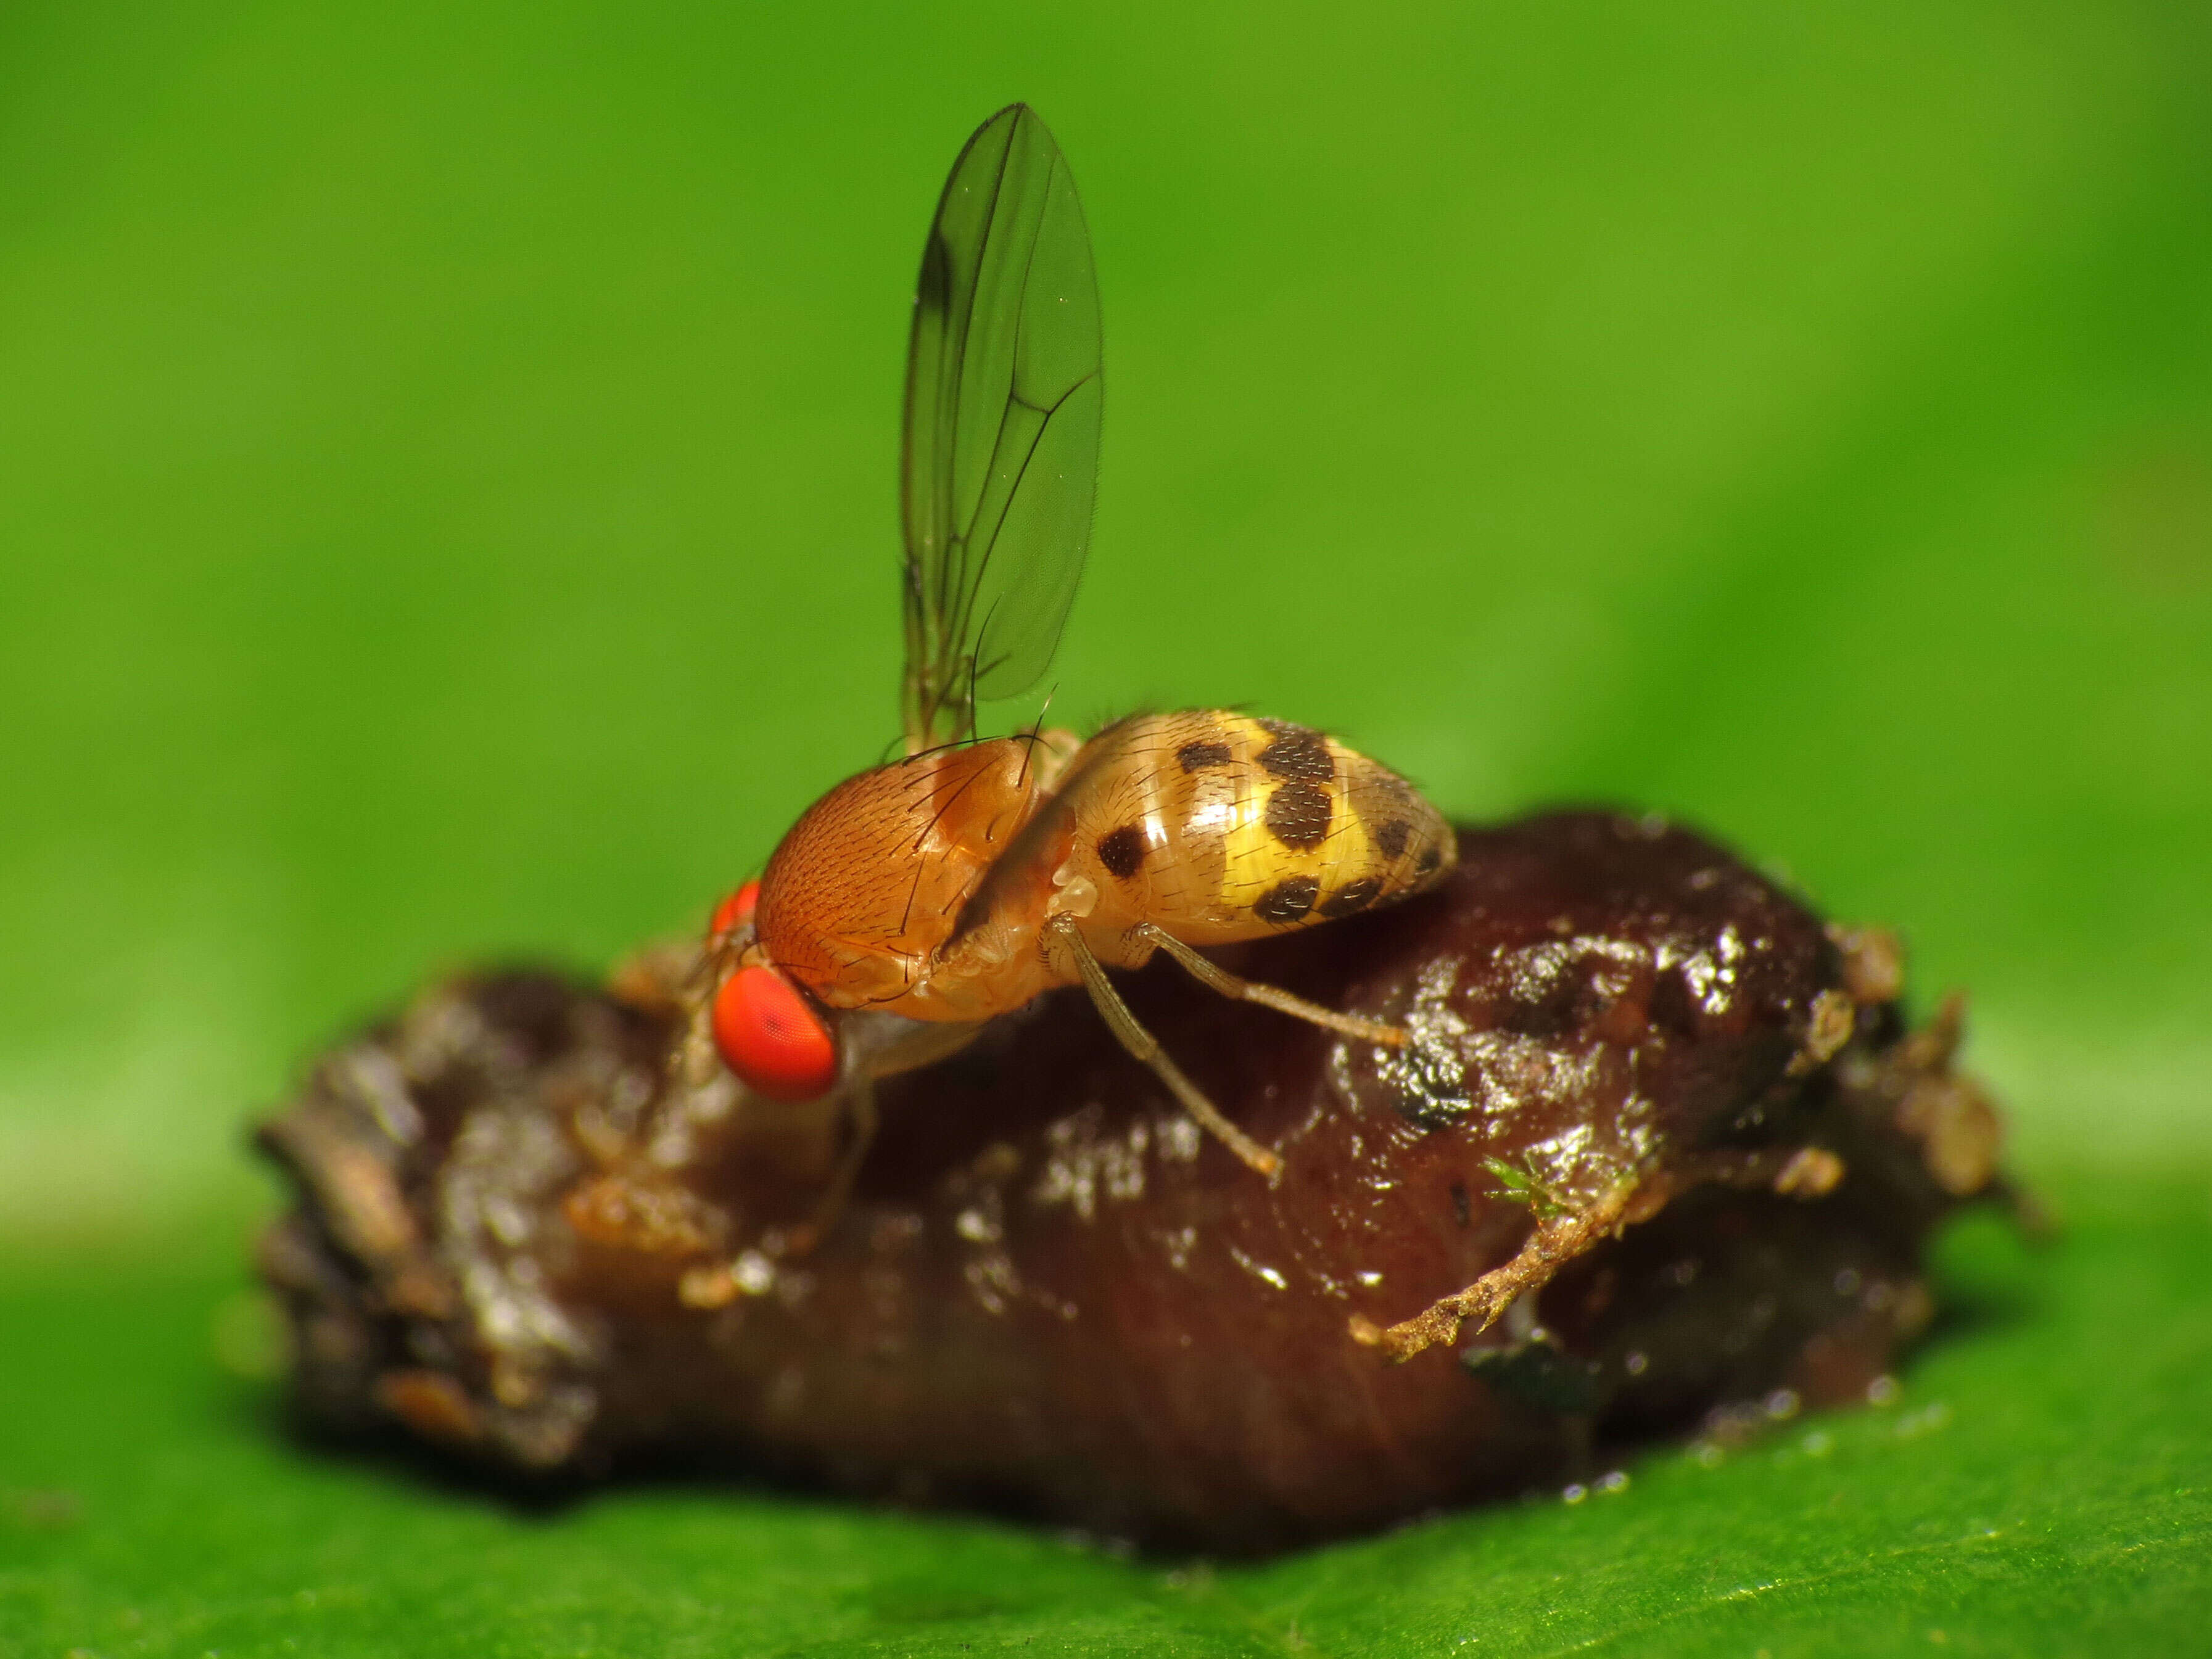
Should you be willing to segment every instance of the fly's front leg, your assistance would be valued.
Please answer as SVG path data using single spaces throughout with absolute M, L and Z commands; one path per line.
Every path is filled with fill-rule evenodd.
M 791 1231 L 788 1237 L 794 1254 L 806 1255 L 819 1244 L 841 1216 L 858 1173 L 877 1131 L 878 1119 L 873 1092 L 873 1079 L 863 1073 L 854 1075 L 845 1090 L 841 1103 L 841 1115 L 846 1119 L 847 1143 L 811 1219 Z
M 1072 918 L 1061 915 L 1047 924 L 1049 935 L 1073 958 L 1091 1000 L 1114 1034 L 1133 1056 L 1149 1066 L 1165 1083 L 1193 1119 L 1228 1146 L 1249 1166 L 1272 1182 L 1280 1173 L 1281 1158 L 1262 1147 L 1227 1119 L 1167 1056 L 1156 1039 L 1139 1023 L 1112 985 L 1103 968 L 1081 937 Z
M 1167 953 L 1198 981 L 1222 995 L 1270 1008 L 1357 1040 L 1393 1048 L 1404 1046 L 1408 1038 L 1401 1029 L 1333 1011 L 1273 986 L 1246 980 L 1228 972 L 1155 924 L 1146 921 L 1133 929 L 1133 937 Z
M 702 1089 L 724 1069 L 713 1036 L 712 1015 L 715 995 L 753 936 L 750 922 L 737 927 L 709 934 L 681 988 L 679 1005 L 684 1018 L 684 1033 L 671 1047 L 666 1065 L 667 1079 L 678 1091 Z

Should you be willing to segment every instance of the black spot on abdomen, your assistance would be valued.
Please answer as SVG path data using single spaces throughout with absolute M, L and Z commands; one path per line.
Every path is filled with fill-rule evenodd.
M 1310 729 L 1282 722 L 1263 720 L 1256 722 L 1275 739 L 1257 757 L 1259 764 L 1271 774 L 1280 778 L 1317 783 L 1331 782 L 1335 774 L 1334 761 L 1322 734 Z
M 1417 862 L 1417 872 L 1421 875 L 1426 875 L 1434 872 L 1442 862 L 1443 855 L 1441 848 L 1432 846 L 1423 852 Z
M 1375 843 L 1386 858 L 1394 860 L 1402 856 L 1411 835 L 1411 825 L 1405 819 L 1391 819 L 1375 831 Z
M 1200 741 L 1186 744 L 1176 750 L 1176 757 L 1182 770 L 1188 774 L 1228 763 L 1231 757 L 1231 749 L 1224 743 Z
M 1141 826 L 1132 824 L 1120 827 L 1101 836 L 1096 844 L 1098 859 L 1111 875 L 1126 881 L 1135 876 L 1142 866 L 1150 847 Z
M 1325 918 L 1334 919 L 1355 914 L 1371 906 L 1382 891 L 1382 883 L 1380 878 L 1366 878 L 1346 885 L 1319 905 L 1319 914 Z
M 1289 925 L 1303 919 L 1312 908 L 1319 890 L 1319 880 L 1308 875 L 1286 878 L 1261 896 L 1253 907 L 1254 914 L 1261 921 L 1275 926 Z
M 1330 793 L 1314 782 L 1293 781 L 1279 785 L 1269 797 L 1262 819 L 1267 830 L 1281 843 L 1297 851 L 1309 851 L 1319 846 L 1328 836 L 1334 805 Z

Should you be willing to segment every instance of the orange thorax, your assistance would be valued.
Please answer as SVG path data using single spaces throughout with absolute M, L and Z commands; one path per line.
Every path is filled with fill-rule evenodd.
M 890 1006 L 914 1018 L 965 1020 L 988 1018 L 1024 1001 L 1048 983 L 1034 942 L 1002 923 L 989 924 L 962 938 L 960 972 L 933 959 L 953 933 L 968 896 L 1049 794 L 1062 754 L 1028 737 L 986 741 L 915 757 L 849 778 L 816 803 L 783 839 L 763 876 L 751 958 L 780 968 L 831 1007 Z

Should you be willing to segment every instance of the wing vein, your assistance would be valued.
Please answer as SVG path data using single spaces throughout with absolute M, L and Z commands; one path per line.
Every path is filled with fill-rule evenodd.
M 1018 104 L 997 113 L 971 137 L 948 178 L 926 243 L 909 345 L 902 498 L 906 532 L 906 743 L 909 752 L 975 734 L 976 703 L 1020 694 L 1042 678 L 1055 647 L 1088 550 L 1103 396 L 1096 276 L 1087 231 L 1066 164 L 1041 120 Z

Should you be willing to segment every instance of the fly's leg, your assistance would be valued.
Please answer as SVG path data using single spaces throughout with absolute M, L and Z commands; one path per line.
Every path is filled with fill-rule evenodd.
M 684 1016 L 684 1034 L 671 1048 L 665 1068 L 666 1079 L 674 1091 L 702 1089 L 724 1069 L 712 1034 L 712 1012 L 716 993 L 753 937 L 750 923 L 708 937 L 678 991 L 678 1006 Z
M 872 1079 L 864 1073 L 854 1076 L 844 1091 L 841 1115 L 845 1118 L 848 1140 L 810 1220 L 792 1230 L 788 1236 L 793 1254 L 809 1254 L 827 1235 L 842 1214 L 860 1169 L 872 1142 L 878 1123 Z
M 1143 1027 L 1113 987 L 1102 964 L 1081 938 L 1071 919 L 1062 916 L 1048 924 L 1049 931 L 1073 957 L 1095 1006 L 1114 1034 L 1133 1056 L 1149 1066 L 1169 1086 L 1191 1117 L 1229 1146 L 1247 1165 L 1272 1181 L 1280 1173 L 1281 1159 L 1259 1145 L 1222 1115 L 1164 1052 L 1157 1040 Z
M 1455 1341 L 1463 1322 L 1473 1321 L 1477 1335 L 1496 1322 L 1518 1297 L 1542 1290 L 1560 1268 L 1594 1246 L 1607 1234 L 1654 1217 L 1678 1193 L 1704 1182 L 1766 1190 L 1808 1200 L 1823 1196 L 1840 1182 L 1845 1170 L 1841 1159 L 1822 1148 L 1805 1146 L 1717 1152 L 1692 1156 L 1659 1175 L 1624 1179 L 1585 1206 L 1543 1218 L 1515 1257 L 1459 1291 L 1441 1298 L 1412 1318 L 1383 1328 L 1357 1315 L 1350 1321 L 1350 1334 L 1361 1345 L 1380 1348 L 1391 1359 L 1403 1361 L 1432 1346 Z
M 1262 1006 L 1354 1039 L 1393 1048 L 1404 1046 L 1408 1038 L 1401 1029 L 1333 1011 L 1274 987 L 1246 980 L 1228 972 L 1153 923 L 1140 923 L 1133 931 L 1135 937 L 1168 954 L 1200 982 L 1224 996 Z

